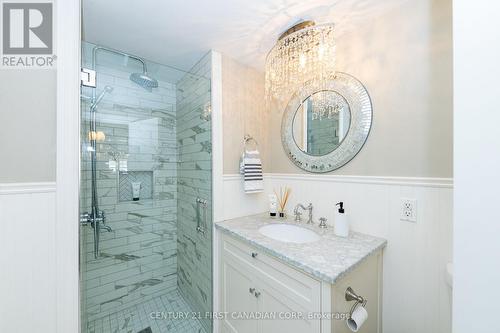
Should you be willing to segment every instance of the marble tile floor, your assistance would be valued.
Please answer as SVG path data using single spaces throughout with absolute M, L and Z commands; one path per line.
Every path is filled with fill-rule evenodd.
M 164 333 L 206 333 L 198 320 L 191 317 L 191 310 L 189 306 L 183 298 L 177 289 L 168 293 L 145 302 L 88 323 L 87 329 L 87 333 L 136 333 L 141 332 Z M 189 314 L 189 319 L 178 318 L 179 313 Z M 162 313 L 161 318 L 158 318 L 158 312 Z M 167 318 L 171 313 L 174 318 Z M 151 331 L 147 330 L 149 327 Z

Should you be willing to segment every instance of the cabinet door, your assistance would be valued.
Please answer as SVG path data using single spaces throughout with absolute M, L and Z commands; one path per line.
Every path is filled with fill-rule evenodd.
M 258 299 L 250 288 L 255 288 L 254 282 L 244 267 L 239 265 L 228 258 L 223 258 L 222 263 L 222 276 L 221 295 L 222 311 L 227 313 L 222 323 L 222 332 L 256 333 L 258 328 L 258 321 L 254 319 L 244 319 L 244 315 L 258 312 Z
M 273 333 L 277 332 L 296 333 L 320 333 L 320 320 L 307 320 L 308 312 L 284 294 L 268 285 L 261 285 L 258 290 L 259 294 L 259 310 L 264 315 L 273 315 L 274 319 L 264 319 L 259 322 L 259 333 Z

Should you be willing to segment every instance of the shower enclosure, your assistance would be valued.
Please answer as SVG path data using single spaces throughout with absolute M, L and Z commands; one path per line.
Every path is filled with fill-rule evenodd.
M 81 274 L 81 314 L 82 332 L 212 332 L 211 321 L 207 314 L 212 310 L 212 235 L 211 146 L 210 53 L 205 56 L 188 72 L 151 62 L 124 52 L 82 42 L 82 67 L 96 70 L 97 87 L 82 87 L 81 118 L 80 268 Z

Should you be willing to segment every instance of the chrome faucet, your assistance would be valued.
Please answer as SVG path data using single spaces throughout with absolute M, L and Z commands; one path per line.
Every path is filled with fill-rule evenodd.
M 295 220 L 296 222 L 300 222 L 302 213 L 300 211 L 299 213 L 299 208 L 303 209 L 304 210 L 308 210 L 308 219 L 307 224 L 313 224 L 313 207 L 312 203 L 308 203 L 310 204 L 306 207 L 305 206 L 301 204 L 297 204 L 294 210 Z

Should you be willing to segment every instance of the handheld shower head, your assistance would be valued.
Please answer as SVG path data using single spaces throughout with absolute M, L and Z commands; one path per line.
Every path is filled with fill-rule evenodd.
M 110 93 L 112 92 L 114 88 L 110 86 L 105 86 L 103 90 L 98 96 L 91 106 L 90 105 L 91 110 L 95 110 L 97 107 L 97 106 L 101 101 L 104 97 L 106 93 Z

